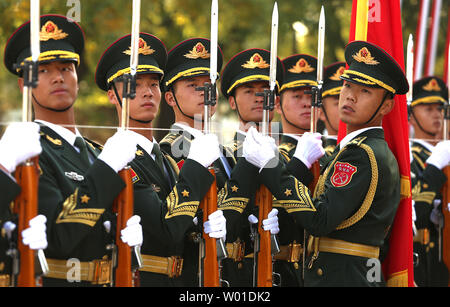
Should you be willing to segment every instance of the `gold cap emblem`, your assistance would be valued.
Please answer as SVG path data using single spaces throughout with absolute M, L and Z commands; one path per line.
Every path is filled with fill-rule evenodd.
M 210 58 L 210 55 L 203 44 L 199 42 L 199 43 L 196 44 L 190 52 L 184 55 L 187 58 L 192 59 L 196 59 L 200 58 L 205 59 Z
M 307 73 L 311 72 L 315 70 L 315 68 L 310 66 L 310 65 L 304 58 L 300 58 L 294 66 L 288 70 L 289 72 L 294 73 Z
M 342 66 L 340 67 L 339 67 L 335 73 L 331 76 L 330 77 L 329 79 L 335 81 L 340 81 L 340 76 L 344 73 L 345 69 L 345 68 L 346 67 Z
M 65 33 L 60 29 L 58 27 L 53 21 L 47 21 L 42 27 L 40 33 L 40 41 L 47 41 L 51 39 L 58 40 L 66 38 L 69 34 Z
M 437 79 L 431 79 L 427 84 L 423 86 L 423 89 L 427 91 L 441 91 L 441 88 L 436 80 Z
M 146 41 L 142 38 L 139 38 L 139 45 L 138 54 L 149 55 L 153 54 L 156 51 L 152 49 L 148 46 Z M 127 55 L 131 55 L 131 47 L 130 45 L 129 49 L 124 51 L 123 53 Z
M 365 47 L 361 48 L 358 53 L 353 55 L 353 57 L 356 61 L 365 63 L 366 64 L 371 65 L 375 65 L 379 64 L 379 62 L 375 60 L 375 58 L 371 56 L 371 54 L 369 50 Z
M 241 66 L 244 68 L 248 68 L 250 69 L 259 68 L 264 69 L 262 68 L 267 68 L 270 66 L 263 58 L 260 54 L 256 53 L 250 58 L 251 59 Z

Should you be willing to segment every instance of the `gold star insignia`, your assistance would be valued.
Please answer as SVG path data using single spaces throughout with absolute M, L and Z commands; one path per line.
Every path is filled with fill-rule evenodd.
M 184 197 L 188 197 L 189 196 L 189 192 L 185 190 L 184 189 L 181 193 Z
M 90 196 L 89 198 L 86 194 L 82 196 L 81 197 L 81 203 L 85 203 L 87 204 L 90 199 Z
M 287 196 L 292 195 L 292 191 L 290 189 L 285 189 L 287 190 L 283 193 Z
M 235 185 L 231 187 L 232 191 L 233 192 L 237 192 L 239 188 Z

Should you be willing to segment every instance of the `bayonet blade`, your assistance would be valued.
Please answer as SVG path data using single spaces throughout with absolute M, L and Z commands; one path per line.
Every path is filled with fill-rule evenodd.
M 413 70 L 414 64 L 414 46 L 413 37 L 411 33 L 409 36 L 407 47 L 407 55 L 406 72 L 407 80 L 409 85 L 409 89 L 406 95 L 408 107 L 411 103 L 413 98 L 413 75 L 414 68 Z
M 211 84 L 215 84 L 217 77 L 217 72 L 218 44 L 218 0 L 212 0 L 211 13 L 211 45 L 210 69 L 210 74 Z
M 277 56 L 278 34 L 278 22 L 279 24 L 278 9 L 277 2 L 275 2 L 273 10 L 272 19 L 271 43 L 270 58 L 270 69 L 269 80 L 270 90 L 273 91 L 275 90 L 276 82 L 277 60 Z
M 30 0 L 30 36 L 31 56 L 33 62 L 38 62 L 40 53 L 40 0 Z
M 323 66 L 324 52 L 325 30 L 325 18 L 324 7 L 322 6 L 320 14 L 319 22 L 318 35 L 318 54 L 317 75 L 317 80 L 319 88 L 322 85 L 323 81 Z
M 139 45 L 139 34 L 140 28 L 139 30 L 140 20 L 140 12 L 141 0 L 133 0 L 132 18 L 132 22 L 131 45 L 130 68 L 130 73 L 133 77 L 136 74 L 138 65 Z

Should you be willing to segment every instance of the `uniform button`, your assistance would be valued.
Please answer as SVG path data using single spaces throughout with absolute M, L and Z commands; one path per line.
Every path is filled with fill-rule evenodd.
M 294 267 L 297 271 L 299 269 L 299 265 L 298 262 L 296 262 L 294 263 Z
M 320 268 L 317 269 L 317 274 L 318 276 L 322 276 L 323 274 L 323 270 Z
M 238 264 L 238 269 L 242 269 L 243 268 L 243 264 L 244 263 L 240 262 Z
M 430 242 L 429 245 L 430 248 L 434 248 L 435 244 L 434 242 Z

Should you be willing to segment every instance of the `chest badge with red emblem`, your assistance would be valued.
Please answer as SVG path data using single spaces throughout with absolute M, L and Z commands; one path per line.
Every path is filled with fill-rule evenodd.
M 348 163 L 338 162 L 334 165 L 334 171 L 330 179 L 333 186 L 338 187 L 343 187 L 347 185 L 351 182 L 352 178 L 352 177 L 357 171 L 357 167 L 354 166 Z

